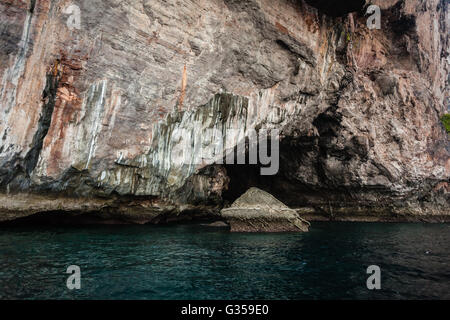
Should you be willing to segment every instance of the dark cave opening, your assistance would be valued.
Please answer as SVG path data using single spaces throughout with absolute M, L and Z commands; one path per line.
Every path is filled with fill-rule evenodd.
M 230 182 L 227 190 L 223 192 L 222 196 L 225 207 L 230 205 L 252 187 L 256 187 L 269 193 L 285 204 L 291 207 L 299 207 L 310 206 L 320 202 L 329 197 L 331 200 L 333 191 L 328 192 L 325 190 L 318 190 L 312 186 L 301 183 L 293 177 L 286 174 L 286 170 L 281 170 L 278 174 L 271 176 L 262 176 L 260 173 L 260 167 L 256 165 L 225 165 Z
M 260 173 L 260 165 L 241 165 L 235 164 L 233 165 L 225 165 L 226 172 L 230 180 L 227 190 L 223 192 L 223 198 L 225 202 L 232 203 L 243 194 L 251 187 L 257 187 L 266 191 L 270 193 L 269 187 L 273 178 L 269 176 L 262 176 Z
M 305 0 L 308 4 L 316 8 L 321 12 L 329 16 L 335 17 L 339 17 L 344 16 L 352 12 L 358 12 L 362 11 L 365 5 L 366 0 L 344 0 L 346 1 L 340 0 Z
M 263 168 L 273 167 L 275 161 L 277 161 L 279 167 L 281 159 L 279 157 L 281 145 L 273 145 L 271 138 L 268 137 L 264 149 L 263 156 L 270 159 L 270 163 L 266 165 L 262 165 L 261 152 L 261 140 L 256 143 L 250 143 L 249 138 L 246 138 L 244 155 L 240 154 L 245 158 L 244 164 L 239 164 L 237 147 L 234 148 L 234 159 L 230 165 L 226 158 L 230 156 L 224 157 L 223 166 L 229 179 L 228 188 L 223 191 L 222 196 L 225 205 L 233 203 L 238 198 L 246 192 L 250 187 L 256 187 L 268 192 L 271 193 L 275 192 L 274 181 L 280 174 L 280 167 L 275 175 L 267 175 L 263 174 Z M 250 149 L 257 153 L 254 157 L 253 161 L 257 160 L 255 164 L 251 164 L 250 155 L 249 156 Z M 278 148 L 277 152 L 274 148 Z
M 274 175 L 262 175 L 261 170 L 262 166 L 259 164 L 255 165 L 245 164 L 228 164 L 224 165 L 229 179 L 228 189 L 223 192 L 222 197 L 226 205 L 232 203 L 243 194 L 251 187 L 256 187 L 265 191 L 271 194 L 281 201 L 290 206 L 302 206 L 310 204 L 310 199 L 317 199 L 321 197 L 321 191 L 315 190 L 312 186 L 300 182 L 295 173 L 303 162 L 307 162 L 314 166 L 319 163 L 319 159 L 316 159 L 318 150 L 318 140 L 314 137 L 298 137 L 300 138 L 290 139 L 286 138 L 280 141 L 279 150 L 279 171 Z

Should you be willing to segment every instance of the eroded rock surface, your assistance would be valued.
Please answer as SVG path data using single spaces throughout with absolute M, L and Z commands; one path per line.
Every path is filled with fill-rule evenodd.
M 0 183 L 1 193 L 29 198 L 22 208 L 2 206 L 0 220 L 14 219 L 14 209 L 21 212 L 18 216 L 35 213 L 26 207 L 44 196 L 55 203 L 48 208 L 58 207 L 58 197 L 74 199 L 63 210 L 89 210 L 78 204 L 91 203 L 94 211 L 100 202 L 103 210 L 129 211 L 131 207 L 138 208 L 143 222 L 159 220 L 160 212 L 180 214 L 199 209 L 217 213 L 224 203 L 231 202 L 252 186 L 259 186 L 292 207 L 306 207 L 327 217 L 341 211 L 378 212 L 391 215 L 449 218 L 449 199 L 450 147 L 447 135 L 439 119 L 445 111 L 448 97 L 449 39 L 449 8 L 446 0 L 370 0 L 381 7 L 382 29 L 368 30 L 361 1 L 351 1 L 354 8 L 341 6 L 342 12 L 332 11 L 332 1 L 318 1 L 314 7 L 301 0 L 171 0 L 165 1 L 143 0 L 5 0 L 0 3 Z M 212 128 L 220 130 L 231 146 L 253 129 L 280 129 L 280 170 L 276 176 L 259 176 L 259 167 L 195 161 L 196 152 L 187 156 L 192 160 L 181 164 L 174 150 L 187 140 L 194 142 L 197 136 L 212 140 L 207 131 Z M 80 9 L 80 28 L 69 27 L 67 9 L 72 4 Z M 176 134 L 181 128 L 191 133 L 182 137 Z
M 222 217 L 226 219 L 230 226 L 232 232 L 307 232 L 310 225 L 306 220 L 302 219 L 296 211 L 291 209 L 268 193 L 257 188 L 250 188 L 247 192 L 240 197 L 228 208 L 221 210 Z

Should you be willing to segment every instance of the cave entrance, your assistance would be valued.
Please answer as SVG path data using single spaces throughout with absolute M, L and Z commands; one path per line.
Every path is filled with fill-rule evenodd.
M 226 202 L 231 203 L 233 202 L 243 194 L 251 187 L 257 187 L 270 193 L 271 193 L 270 186 L 272 185 L 272 181 L 273 177 L 269 176 L 262 176 L 260 173 L 260 165 L 249 165 L 247 164 L 243 165 L 233 164 L 231 165 L 224 165 L 225 168 L 230 181 L 228 185 L 228 189 L 223 193 L 223 198 Z
M 317 197 L 317 191 L 310 186 L 301 183 L 297 176 L 297 171 L 302 162 L 311 162 L 314 167 L 315 161 L 311 159 L 311 152 L 317 149 L 317 140 L 313 137 L 302 137 L 293 139 L 287 138 L 280 140 L 279 149 L 279 169 L 277 173 L 273 175 L 261 175 L 261 168 L 267 166 L 246 164 L 224 164 L 229 180 L 228 189 L 221 194 L 225 204 L 231 204 L 251 187 L 256 187 L 271 194 L 284 203 L 289 206 L 302 206 L 308 203 L 311 198 Z

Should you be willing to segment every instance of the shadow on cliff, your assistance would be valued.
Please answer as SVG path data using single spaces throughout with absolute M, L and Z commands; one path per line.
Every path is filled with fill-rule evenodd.
M 306 3 L 313 7 L 317 8 L 320 12 L 325 14 L 329 16 L 336 17 L 344 16 L 352 12 L 358 12 L 362 11 L 365 5 L 366 0 L 344 0 L 346 1 L 340 0 L 305 0 Z

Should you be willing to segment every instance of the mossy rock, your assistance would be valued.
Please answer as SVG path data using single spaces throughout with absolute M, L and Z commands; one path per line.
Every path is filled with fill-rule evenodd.
M 447 133 L 450 133 L 450 114 L 445 114 L 442 118 L 441 116 L 441 120 L 444 125 L 445 129 L 446 129 Z

